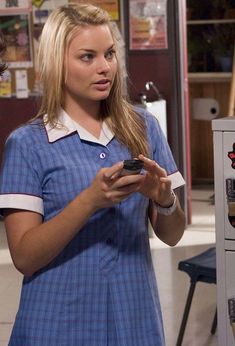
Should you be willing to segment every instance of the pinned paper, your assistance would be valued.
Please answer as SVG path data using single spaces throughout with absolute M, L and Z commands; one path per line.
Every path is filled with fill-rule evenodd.
M 11 72 L 9 70 L 5 70 L 2 75 L 0 79 L 0 97 L 4 97 L 9 98 L 12 96 L 12 87 Z
M 29 94 L 28 85 L 27 71 L 25 70 L 16 70 L 15 74 L 16 78 L 16 97 L 19 98 L 28 98 L 28 92 Z

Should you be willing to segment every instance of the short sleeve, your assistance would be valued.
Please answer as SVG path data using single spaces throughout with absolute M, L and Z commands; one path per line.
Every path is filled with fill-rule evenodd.
M 0 209 L 2 214 L 3 209 L 9 208 L 20 209 L 38 212 L 38 213 L 43 214 L 43 209 L 42 190 L 38 173 L 37 160 L 32 147 L 27 140 L 26 133 L 15 130 L 9 137 L 6 142 L 0 176 Z

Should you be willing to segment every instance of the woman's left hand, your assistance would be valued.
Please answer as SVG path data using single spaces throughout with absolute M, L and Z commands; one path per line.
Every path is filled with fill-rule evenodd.
M 171 180 L 167 176 L 166 171 L 153 160 L 147 158 L 141 154 L 137 157 L 144 162 L 144 168 L 146 172 L 145 174 L 145 178 L 143 181 L 139 190 L 140 193 L 157 203 L 163 207 L 168 207 L 172 204 L 174 200 L 174 196 L 172 194 L 171 184 Z

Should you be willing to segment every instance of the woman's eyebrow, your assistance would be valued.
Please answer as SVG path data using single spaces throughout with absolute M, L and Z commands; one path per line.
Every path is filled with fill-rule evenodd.
M 88 48 L 80 48 L 76 51 L 82 51 L 89 52 L 93 53 L 97 51 L 96 50 Z M 105 51 L 107 51 L 114 48 L 114 44 L 111 45 L 111 46 L 105 49 Z

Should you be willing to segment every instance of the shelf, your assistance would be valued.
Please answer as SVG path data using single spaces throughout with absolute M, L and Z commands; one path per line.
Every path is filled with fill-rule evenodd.
M 235 19 L 216 19 L 208 20 L 210 19 L 206 20 L 205 19 L 203 20 L 188 20 L 187 23 L 189 25 L 198 25 L 215 24 L 224 24 L 235 23 Z
M 207 73 L 203 73 L 197 72 L 199 73 L 188 73 L 188 78 L 189 82 L 196 83 L 206 82 L 204 83 L 213 82 L 229 82 L 231 79 L 232 75 L 233 74 L 229 72 L 227 73 L 222 72 L 214 73 L 215 72 Z

